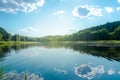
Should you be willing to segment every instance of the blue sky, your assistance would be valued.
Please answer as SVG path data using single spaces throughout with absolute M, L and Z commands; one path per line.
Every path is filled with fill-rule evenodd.
M 61 35 L 70 34 L 78 31 L 83 29 L 98 25 L 103 24 L 107 22 L 117 21 L 120 20 L 120 0 L 0 0 L 0 26 L 4 28 L 9 32 L 12 34 L 17 34 L 34 37 L 50 35 Z

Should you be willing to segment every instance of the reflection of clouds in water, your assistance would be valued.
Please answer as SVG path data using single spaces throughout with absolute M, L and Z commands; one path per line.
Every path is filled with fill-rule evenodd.
M 120 74 L 120 71 L 118 71 L 118 74 Z
M 101 66 L 98 66 L 94 68 L 95 70 L 96 71 L 98 72 L 96 73 L 103 74 L 105 72 L 104 69 L 104 67 L 100 65 Z
M 104 69 L 104 67 L 102 66 L 95 67 L 91 67 L 91 66 L 87 64 L 83 64 L 75 68 L 75 74 L 79 76 L 80 77 L 90 79 L 94 78 L 94 77 L 97 73 L 102 74 L 105 72 Z
M 67 74 L 67 71 L 63 69 L 55 68 L 54 70 L 57 72 L 65 74 Z
M 15 71 L 11 71 L 13 72 L 10 72 L 6 74 L 5 75 L 5 80 L 10 80 L 8 79 L 13 80 L 24 80 L 25 76 L 26 73 L 27 76 L 27 80 L 44 80 L 44 78 L 43 77 L 39 77 L 39 76 L 33 73 L 33 74 L 23 72 L 21 73 L 20 74 Z
M 24 56 L 31 57 L 38 56 L 40 54 L 36 52 L 37 53 L 25 53 Z
M 107 71 L 108 75 L 111 75 L 115 73 L 116 72 L 112 69 L 110 69 Z

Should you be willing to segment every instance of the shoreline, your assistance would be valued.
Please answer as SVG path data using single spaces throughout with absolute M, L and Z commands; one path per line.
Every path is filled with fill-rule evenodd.
M 0 45 L 10 45 L 23 44 L 54 44 L 52 45 L 57 44 L 59 44 L 57 45 L 62 44 L 68 44 L 77 45 L 75 44 L 82 46 L 91 46 L 104 47 L 120 47 L 120 40 L 100 40 L 98 41 L 65 41 L 51 42 L 27 42 L 17 41 L 19 42 L 13 41 L 0 41 Z
M 104 47 L 120 47 L 120 40 L 101 40 L 99 41 L 71 41 L 61 42 L 64 43 L 73 44 L 77 44 L 81 46 L 91 46 Z

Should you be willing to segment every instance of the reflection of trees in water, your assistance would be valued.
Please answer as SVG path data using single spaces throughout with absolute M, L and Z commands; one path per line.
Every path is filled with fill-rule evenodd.
M 80 51 L 78 52 L 88 54 L 99 57 L 103 57 L 109 60 L 113 60 L 120 61 L 120 48 L 118 47 L 111 48 L 109 47 L 103 47 L 89 46 L 81 46 L 83 47 L 77 46 L 75 46 L 74 45 L 73 50 Z
M 111 47 L 97 46 L 88 46 L 79 44 L 75 43 L 77 44 L 73 43 L 71 44 L 69 43 L 65 44 L 67 43 L 47 43 L 45 44 L 40 44 L 43 46 L 47 48 L 56 48 L 57 47 L 58 48 L 63 47 L 67 48 L 72 49 L 75 51 L 78 51 L 82 54 L 87 54 L 99 57 L 103 57 L 109 60 L 113 60 L 120 61 L 120 47 Z
M 1 61 L 5 59 L 3 58 L 7 56 L 11 54 L 9 53 L 13 50 L 15 50 L 17 54 L 18 51 L 19 53 L 19 50 L 27 48 L 35 45 L 36 44 L 32 45 L 34 44 L 18 44 L 12 45 L 14 44 L 10 44 L 6 45 L 0 45 L 0 59 Z
M 11 55 L 9 53 L 12 51 L 10 50 L 15 50 L 16 52 L 16 53 L 20 51 L 22 49 L 24 49 L 35 46 L 49 48 L 64 48 L 62 47 L 72 49 L 75 51 L 78 51 L 82 54 L 87 54 L 99 57 L 103 57 L 109 60 L 113 60 L 120 61 L 120 47 L 102 47 L 98 46 L 100 47 L 96 46 L 84 46 L 79 44 L 71 43 L 73 44 L 67 43 L 43 43 L 39 44 L 23 44 L 9 45 L 0 45 L 0 60 L 3 60 L 5 56 Z

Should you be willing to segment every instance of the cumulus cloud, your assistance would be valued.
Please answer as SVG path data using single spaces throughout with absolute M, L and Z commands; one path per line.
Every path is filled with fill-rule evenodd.
M 61 10 L 57 11 L 53 14 L 56 15 L 60 15 L 65 13 L 65 11 L 64 10 Z
M 114 12 L 114 9 L 111 7 L 105 7 L 106 12 L 110 13 Z
M 108 75 L 111 75 L 115 73 L 116 72 L 112 69 L 110 69 L 107 71 Z
M 0 11 L 12 13 L 16 13 L 20 11 L 21 12 L 31 12 L 38 9 L 38 8 L 43 6 L 45 2 L 45 0 L 0 0 Z
M 75 8 L 74 9 L 72 12 L 74 17 L 75 16 L 82 18 L 85 18 L 90 16 L 91 15 L 98 16 L 102 16 L 102 9 L 100 8 L 87 5 L 83 6 L 79 6 Z

